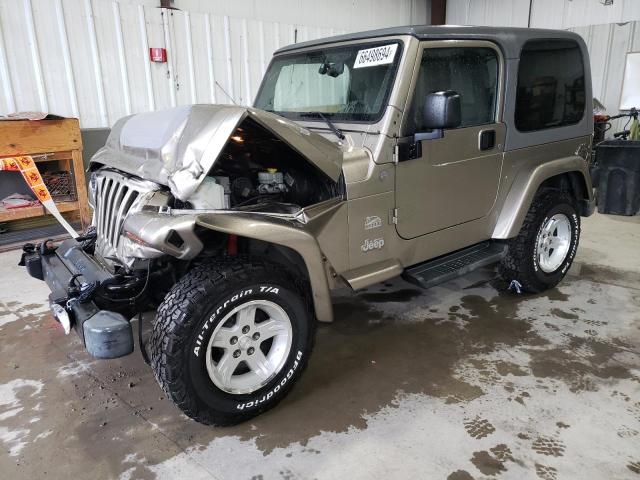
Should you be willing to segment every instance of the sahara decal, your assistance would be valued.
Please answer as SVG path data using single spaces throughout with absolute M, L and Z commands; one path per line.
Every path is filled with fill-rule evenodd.
M 382 226 L 382 221 L 380 217 L 378 216 L 368 216 L 365 218 L 364 229 L 367 230 L 377 228 Z

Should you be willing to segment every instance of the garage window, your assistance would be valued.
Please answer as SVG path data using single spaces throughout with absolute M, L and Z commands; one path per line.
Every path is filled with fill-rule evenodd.
M 496 51 L 490 48 L 472 47 L 457 47 L 455 48 L 426 48 L 423 53 L 420 69 L 409 117 L 409 127 L 416 131 L 422 131 L 422 111 L 426 95 L 437 91 L 452 90 L 456 91 L 461 97 L 461 127 L 493 123 L 495 120 L 498 83 L 498 60 Z
M 515 124 L 518 130 L 525 132 L 569 125 L 578 123 L 583 117 L 585 106 L 585 80 L 582 54 L 577 43 L 569 40 L 537 40 L 527 42 L 522 49 L 519 65 L 515 115 Z

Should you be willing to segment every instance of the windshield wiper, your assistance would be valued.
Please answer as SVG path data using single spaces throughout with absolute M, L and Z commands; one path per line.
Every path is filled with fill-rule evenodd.
M 345 136 L 341 130 L 337 128 L 329 118 L 324 114 L 318 111 L 312 112 L 300 113 L 300 117 L 313 117 L 320 118 L 325 121 L 331 130 L 340 140 L 344 140 Z

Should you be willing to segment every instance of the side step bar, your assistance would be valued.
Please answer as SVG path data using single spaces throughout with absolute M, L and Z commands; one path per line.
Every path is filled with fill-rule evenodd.
M 402 275 L 405 280 L 426 289 L 464 275 L 479 268 L 499 262 L 506 253 L 507 247 L 504 243 L 486 241 L 422 263 L 405 269 Z

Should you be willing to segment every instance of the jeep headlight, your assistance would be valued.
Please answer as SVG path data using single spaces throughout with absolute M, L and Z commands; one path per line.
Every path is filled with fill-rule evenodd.
M 88 187 L 88 202 L 94 211 L 96 207 L 96 198 L 97 180 L 97 176 L 95 172 L 92 172 L 89 178 Z

